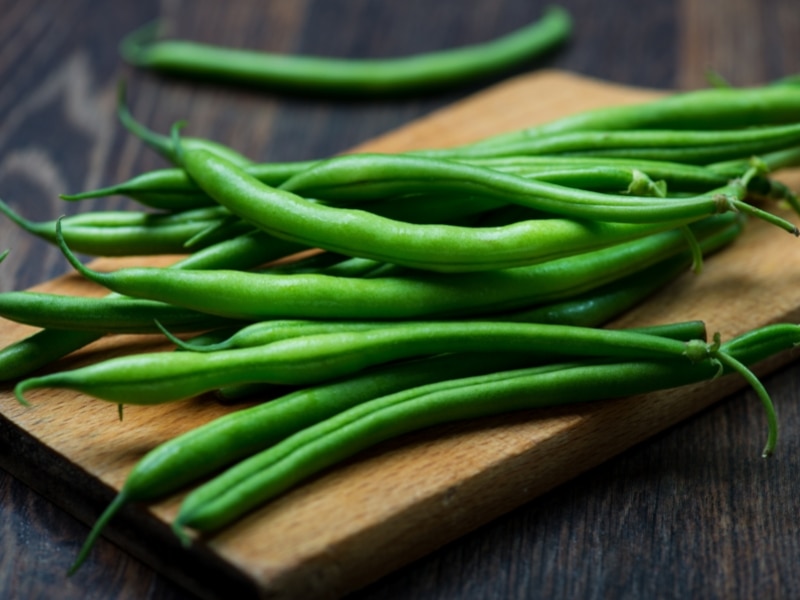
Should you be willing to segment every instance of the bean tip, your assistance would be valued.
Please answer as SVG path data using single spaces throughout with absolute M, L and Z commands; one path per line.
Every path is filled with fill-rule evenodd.
M 23 406 L 28 407 L 32 406 L 30 402 L 26 399 L 24 394 L 29 388 L 34 387 L 35 383 L 31 379 L 27 379 L 20 382 L 15 386 L 14 390 L 14 394 L 18 402 Z

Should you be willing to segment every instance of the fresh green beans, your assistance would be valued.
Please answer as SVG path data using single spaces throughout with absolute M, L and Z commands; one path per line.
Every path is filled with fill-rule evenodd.
M 717 131 L 690 130 L 580 131 L 540 137 L 526 138 L 512 142 L 452 150 L 450 156 L 442 151 L 422 151 L 414 154 L 436 157 L 445 156 L 459 158 L 494 158 L 508 156 L 543 155 L 579 156 L 670 161 L 701 165 L 721 161 L 747 158 L 754 155 L 781 150 L 789 146 L 796 146 L 800 140 L 800 125 L 792 124 Z
M 471 148 L 508 145 L 526 140 L 564 133 L 587 131 L 680 129 L 730 129 L 766 125 L 792 123 L 800 120 L 800 88 L 789 86 L 763 86 L 747 89 L 706 89 L 676 94 L 652 101 L 634 105 L 606 107 L 577 113 L 541 125 L 489 137 L 472 144 L 465 145 L 456 149 L 456 154 L 469 152 Z M 452 154 L 453 150 L 432 151 L 441 155 Z
M 211 226 L 220 223 L 230 213 L 218 206 L 174 214 L 158 214 L 130 211 L 105 211 L 84 213 L 62 218 L 62 227 L 65 238 L 75 251 L 96 256 L 117 256 L 167 254 L 181 254 L 204 247 L 221 240 L 212 235 L 205 238 L 202 243 L 189 244 L 193 238 Z M 16 213 L 0 199 L 0 211 L 23 229 L 54 244 L 55 243 L 56 221 L 33 222 Z M 233 233 L 244 233 L 241 225 Z
M 458 186 L 462 171 L 477 171 L 510 186 L 519 185 L 530 192 L 505 196 L 507 201 L 528 203 L 534 208 L 581 219 L 598 219 L 612 223 L 565 220 L 533 220 L 516 223 L 500 228 L 455 228 L 448 226 L 420 226 L 392 220 L 354 209 L 327 207 L 285 191 L 263 185 L 231 164 L 206 151 L 185 151 L 183 159 L 186 170 L 206 192 L 239 217 L 274 235 L 337 252 L 435 271 L 479 271 L 526 265 L 619 242 L 627 237 L 648 234 L 665 227 L 674 227 L 709 215 L 734 209 L 759 216 L 793 233 L 797 230 L 793 224 L 744 203 L 745 188 L 735 183 L 715 192 L 688 199 L 650 199 L 581 192 L 542 182 L 534 182 L 484 169 L 464 166 L 452 170 L 446 185 Z M 408 159 L 410 165 L 421 164 L 423 169 L 438 161 Z M 629 227 L 625 224 L 642 224 L 643 228 Z M 398 173 L 410 173 L 411 166 Z M 414 183 L 415 173 L 407 177 Z
M 446 356 L 389 365 L 328 384 L 302 389 L 272 401 L 226 415 L 168 441 L 149 452 L 132 469 L 119 493 L 96 522 L 70 570 L 74 572 L 82 564 L 100 533 L 121 507 L 129 503 L 150 501 L 166 496 L 240 459 L 245 458 L 304 428 L 367 400 L 407 388 L 470 374 L 488 373 L 495 369 L 525 364 L 525 357 L 519 354 L 477 353 L 473 355 Z
M 520 354 L 480 353 L 448 355 L 398 363 L 368 370 L 356 376 L 324 385 L 299 390 L 272 401 L 226 415 L 161 444 L 146 454 L 132 469 L 118 495 L 97 520 L 72 567 L 73 573 L 84 560 L 101 531 L 122 506 L 130 502 L 150 501 L 165 496 L 234 462 L 264 449 L 294 433 L 368 400 L 406 389 L 445 380 L 494 372 L 528 365 L 530 358 Z M 703 322 L 693 321 L 644 329 L 650 334 L 687 340 L 706 337 Z
M 490 346 L 499 352 L 523 352 L 527 357 L 572 356 L 593 356 L 639 358 L 687 357 L 689 362 L 701 361 L 706 354 L 689 343 L 636 332 L 614 331 L 558 325 L 469 321 L 465 322 L 406 322 L 402 326 L 321 334 L 285 339 L 262 346 L 203 354 L 189 353 L 148 353 L 111 359 L 75 370 L 58 372 L 24 380 L 16 386 L 16 394 L 22 403 L 27 390 L 43 387 L 55 387 L 75 390 L 112 402 L 138 404 L 154 404 L 183 399 L 230 384 L 261 382 L 296 385 L 308 385 L 352 374 L 368 367 L 401 359 L 452 352 L 478 352 Z
M 585 157 L 541 156 L 525 156 L 482 159 L 464 159 L 458 161 L 570 187 L 598 191 L 618 191 L 627 189 L 633 181 L 631 170 L 640 171 L 656 181 L 665 181 L 669 189 L 679 191 L 704 191 L 724 186 L 730 178 L 738 176 L 749 168 L 749 164 L 738 162 L 735 170 L 731 173 L 729 168 L 724 174 L 702 167 L 674 162 Z M 61 195 L 65 200 L 79 200 L 119 194 L 127 196 L 153 208 L 176 211 L 212 206 L 216 203 L 190 180 L 183 170 L 175 168 L 157 170 L 142 174 L 120 184 L 77 194 Z M 265 163 L 245 166 L 244 170 L 263 183 L 277 188 L 292 177 L 324 161 L 303 161 L 294 163 Z
M 213 531 L 232 522 L 261 504 L 321 470 L 381 441 L 437 424 L 538 407 L 590 401 L 636 394 L 713 379 L 720 371 L 750 373 L 740 360 L 766 358 L 756 352 L 743 350 L 748 344 L 709 346 L 707 357 L 691 364 L 682 364 L 673 360 L 616 362 L 598 361 L 548 365 L 448 381 L 414 388 L 365 402 L 298 432 L 272 447 L 243 461 L 215 479 L 191 492 L 185 499 L 173 525 L 179 536 L 186 527 L 205 532 Z M 770 435 L 764 454 L 771 452 L 775 441 L 775 421 L 770 417 Z M 770 416 L 775 416 L 770 402 L 763 389 L 758 390 Z M 800 328 L 794 327 L 792 345 L 800 339 Z M 769 330 L 761 330 L 755 337 L 770 336 Z
M 482 44 L 406 57 L 381 59 L 339 59 L 320 57 L 283 55 L 211 46 L 187 41 L 153 40 L 154 30 L 152 26 L 136 32 L 123 41 L 121 49 L 124 58 L 134 65 L 206 79 L 216 79 L 273 89 L 329 94 L 364 95 L 390 95 L 415 93 L 451 87 L 506 71 L 550 49 L 564 40 L 571 30 L 571 21 L 566 11 L 553 6 L 545 12 L 540 20 L 509 34 Z
M 103 333 L 95 331 L 73 331 L 57 329 L 45 329 L 0 350 L 0 380 L 7 381 L 20 378 L 60 358 L 97 340 Z M 189 268 L 193 269 L 238 268 L 251 268 L 272 260 L 303 250 L 302 246 L 274 238 L 261 232 L 251 233 L 215 244 L 188 256 L 171 267 L 171 269 Z M 112 295 L 107 301 L 126 300 Z M 58 304 L 50 305 L 58 311 Z
M 312 274 L 272 277 L 236 271 L 165 270 L 158 268 L 128 268 L 100 274 L 85 267 L 62 245 L 63 249 L 75 268 L 94 281 L 122 294 L 175 304 L 210 314 L 255 321 L 271 318 L 322 318 L 385 319 L 455 317 L 494 313 L 563 299 L 597 287 L 672 256 L 686 248 L 683 232 L 668 231 L 580 255 L 575 255 L 527 267 L 476 273 L 431 274 L 411 271 L 408 275 L 368 279 L 338 278 Z M 738 234 L 741 224 L 734 213 L 700 221 L 691 228 L 700 239 L 721 232 L 734 236 Z

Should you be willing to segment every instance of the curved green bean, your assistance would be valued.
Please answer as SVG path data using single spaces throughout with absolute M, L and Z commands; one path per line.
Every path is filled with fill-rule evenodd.
M 188 210 L 217 205 L 188 177 L 183 169 L 172 168 L 155 170 L 138 175 L 122 183 L 106 187 L 74 194 L 61 194 L 61 198 L 68 201 L 77 201 L 115 195 L 128 196 L 144 205 L 161 210 L 178 211 Z M 248 165 L 242 167 L 249 173 L 266 184 L 275 186 L 279 185 L 295 174 L 314 165 L 318 161 L 299 161 L 288 163 L 263 163 Z M 166 146 L 170 144 L 169 138 L 158 139 Z
M 134 65 L 179 74 L 276 89 L 328 94 L 387 95 L 405 94 L 447 88 L 506 71 L 563 42 L 571 30 L 571 21 L 567 11 L 558 7 L 550 7 L 540 20 L 495 40 L 475 45 L 405 57 L 381 59 L 338 59 L 323 57 L 285 55 L 219 47 L 187 41 L 154 40 L 154 30 L 152 26 L 136 32 L 124 40 L 121 46 L 122 57 Z
M 458 162 L 491 168 L 566 186 L 592 190 L 625 190 L 629 185 L 626 173 L 633 169 L 646 173 L 651 179 L 665 181 L 669 189 L 692 191 L 704 191 L 724 186 L 730 178 L 739 176 L 747 167 L 723 174 L 698 166 L 673 162 L 583 157 L 543 156 L 525 156 L 482 159 L 458 159 Z M 145 205 L 164 210 L 187 210 L 216 204 L 180 168 L 150 171 L 116 185 L 75 194 L 61 195 L 64 200 L 81 200 L 113 195 L 125 195 Z M 245 166 L 244 170 L 267 185 L 278 187 L 292 177 L 322 162 L 318 160 L 289 163 L 262 163 Z

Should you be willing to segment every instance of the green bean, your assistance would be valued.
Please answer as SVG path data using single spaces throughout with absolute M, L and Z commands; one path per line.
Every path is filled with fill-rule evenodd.
M 282 184 L 279 189 L 330 203 L 345 203 L 349 204 L 412 193 L 441 193 L 484 196 L 508 203 L 515 203 L 541 210 L 551 210 L 545 198 L 571 205 L 599 205 L 652 206 L 654 201 L 611 194 L 601 194 L 523 177 L 488 167 L 432 158 L 403 155 L 369 154 L 356 154 L 331 158 L 299 173 Z M 190 163 L 194 153 L 186 153 Z M 633 174 L 626 184 L 633 183 Z
M 16 322 L 43 328 L 92 332 L 99 334 L 118 333 L 153 333 L 159 331 L 155 320 L 175 331 L 186 332 L 200 331 L 236 323 L 238 321 L 213 316 L 159 302 L 137 299 L 100 298 L 25 291 L 0 292 L 0 316 Z
M 118 256 L 164 254 L 184 254 L 188 252 L 186 243 L 210 225 L 221 221 L 228 212 L 217 207 L 211 207 L 177 214 L 158 214 L 129 211 L 108 211 L 84 213 L 62 218 L 62 225 L 65 238 L 75 251 L 96 256 Z M 55 243 L 56 220 L 37 222 L 26 219 L 14 211 L 0 199 L 0 211 L 23 229 L 51 243 Z M 213 242 L 213 238 L 206 238 L 205 244 L 195 244 L 195 249 L 206 246 Z
M 666 129 L 729 129 L 797 122 L 800 118 L 800 89 L 791 87 L 763 86 L 746 89 L 707 89 L 676 94 L 649 102 L 633 105 L 607 107 L 584 111 L 529 128 L 497 135 L 458 148 L 457 152 L 465 153 L 480 146 L 501 146 L 531 139 L 572 132 L 605 130 Z M 443 150 L 440 154 L 452 154 L 453 150 Z
M 533 156 L 529 155 L 480 159 L 458 159 L 458 162 L 480 166 L 569 186 L 590 189 L 596 184 L 590 178 L 592 169 L 612 169 L 635 170 L 644 173 L 654 181 L 664 181 L 669 190 L 694 191 L 705 191 L 724 186 L 729 179 L 740 175 L 746 169 L 739 171 L 732 175 L 719 173 L 707 167 L 676 162 L 641 160 L 634 160 L 626 158 L 605 158 L 574 156 Z M 580 177 L 584 169 L 588 170 L 586 179 Z
M 284 55 L 219 47 L 187 41 L 154 40 L 152 26 L 136 32 L 122 42 L 121 50 L 124 58 L 134 65 L 207 79 L 216 79 L 274 89 L 330 94 L 363 95 L 390 95 L 414 93 L 451 87 L 506 71 L 559 44 L 568 36 L 572 25 L 569 16 L 562 8 L 550 7 L 540 20 L 497 39 L 481 44 L 405 57 L 381 59 L 338 59 L 323 57 Z
M 66 255 L 76 269 L 97 283 L 125 295 L 161 301 L 221 316 L 257 321 L 272 318 L 329 318 L 380 319 L 463 317 L 502 311 L 563 299 L 594 288 L 651 265 L 685 249 L 685 239 L 680 231 L 668 231 L 607 248 L 521 268 L 471 273 L 438 274 L 415 272 L 402 276 L 367 279 L 339 278 L 313 274 L 304 274 L 273 277 L 235 271 L 166 270 L 159 268 L 128 268 L 100 274 L 84 266 L 62 245 Z M 742 225 L 735 214 L 726 214 L 697 223 L 693 229 L 700 239 L 725 230 L 735 235 Z
M 364 321 L 328 321 L 291 319 L 265 321 L 249 324 L 236 331 L 226 339 L 212 344 L 187 342 L 175 337 L 169 329 L 159 322 L 162 332 L 181 349 L 196 352 L 213 352 L 254 347 L 266 345 L 277 341 L 320 334 L 363 331 L 389 327 L 405 325 L 406 322 Z
M 763 164 L 766 172 L 770 172 L 785 168 L 800 166 L 800 146 L 792 147 L 762 154 L 758 157 L 758 161 Z M 753 160 L 750 156 L 746 158 L 719 162 L 707 165 L 707 169 L 729 177 L 735 177 L 739 176 L 753 166 Z
M 387 439 L 442 423 L 488 416 L 526 409 L 591 401 L 643 393 L 713 379 L 720 371 L 749 373 L 733 350 L 724 345 L 720 348 L 707 347 L 708 357 L 688 365 L 672 360 L 623 362 L 587 361 L 569 364 L 553 364 L 431 384 L 392 394 L 363 403 L 300 431 L 272 447 L 236 465 L 220 476 L 194 490 L 185 498 L 173 525 L 176 532 L 183 537 L 183 527 L 203 532 L 213 531 L 232 522 L 263 503 L 323 469 Z M 800 339 L 800 329 L 795 328 L 793 343 Z M 770 404 L 762 388 L 760 395 L 766 406 Z
M 135 120 L 130 112 L 125 101 L 126 87 L 123 81 L 118 87 L 117 102 L 117 116 L 122 125 L 129 131 L 169 161 L 175 164 L 177 159 L 174 153 L 174 147 L 170 138 L 156 133 Z M 252 164 L 251 160 L 229 147 L 204 138 L 185 138 L 187 147 L 206 150 L 224 158 L 242 167 Z
M 618 203 L 652 205 L 652 202 L 634 202 L 629 198 L 620 195 L 590 193 L 589 186 L 583 185 L 595 178 L 600 181 L 607 180 L 601 186 L 626 189 L 641 196 L 664 196 L 664 192 L 641 171 L 600 166 L 576 168 L 565 166 L 548 171 L 541 168 L 530 177 L 486 166 L 469 164 L 440 159 L 403 155 L 369 154 L 364 153 L 331 158 L 301 172 L 284 182 L 279 189 L 310 197 L 337 206 L 360 204 L 364 201 L 423 193 L 427 194 L 472 195 L 541 208 L 534 197 L 543 196 L 575 204 L 581 203 L 608 204 Z M 553 179 L 563 182 L 556 185 Z M 723 179 L 720 188 L 728 181 Z
M 521 352 L 530 357 L 572 356 L 641 357 L 646 358 L 686 356 L 689 361 L 701 360 L 689 343 L 628 331 L 604 331 L 593 328 L 525 323 L 458 321 L 452 322 L 407 322 L 402 326 L 312 335 L 282 340 L 262 346 L 206 353 L 147 353 L 115 358 L 74 370 L 57 372 L 27 379 L 17 384 L 15 392 L 22 403 L 28 390 L 44 387 L 71 389 L 111 402 L 148 405 L 184 399 L 233 383 L 263 382 L 294 385 L 308 385 L 352 374 L 368 367 L 401 359 L 452 352 L 477 352 L 489 347 L 502 352 Z
M 147 206 L 161 210 L 180 211 L 216 205 L 186 174 L 182 169 L 172 168 L 151 171 L 134 177 L 120 184 L 74 194 L 62 194 L 61 199 L 75 201 L 115 195 L 127 196 Z M 279 185 L 293 175 L 315 164 L 318 161 L 301 161 L 288 163 L 263 163 L 244 166 L 245 170 L 264 183 L 275 186 Z M 164 143 L 168 144 L 168 139 L 164 137 Z

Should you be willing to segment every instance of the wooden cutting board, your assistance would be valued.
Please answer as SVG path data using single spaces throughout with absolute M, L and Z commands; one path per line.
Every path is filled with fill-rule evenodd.
M 123 512 L 106 532 L 117 543 L 203 596 L 336 597 L 358 588 L 527 501 L 712 404 L 744 385 L 738 377 L 730 376 L 709 384 L 572 408 L 531 412 L 436 428 L 383 445 L 285 495 L 224 532 L 183 550 L 167 529 L 180 501 L 178 496 L 150 507 L 134 506 Z M 39 390 L 30 394 L 33 408 L 20 407 L 7 387 L 0 391 L 0 439 L 15 451 L 2 459 L 5 468 L 91 523 L 121 485 L 135 460 L 159 443 L 233 409 L 204 398 L 163 406 L 126 408 L 124 422 L 118 421 L 116 407 L 67 391 Z M 700 318 L 726 338 L 773 321 L 798 321 L 800 298 L 800 253 L 799 240 L 761 223 L 751 223 L 743 238 L 724 252 L 707 260 L 702 276 L 685 275 L 668 290 L 620 319 L 617 324 L 627 326 Z M 551 70 L 511 80 L 364 145 L 356 150 L 391 151 L 452 145 L 542 122 L 592 107 L 646 101 L 662 92 L 619 87 Z M 63 368 L 111 354 L 167 347 L 155 336 L 123 336 L 104 339 L 60 363 Z M 51 292 L 100 295 L 104 292 L 73 274 L 38 287 Z M 34 331 L 4 320 L 0 324 L 0 343 L 5 345 Z M 146 264 L 169 263 L 173 258 L 96 261 L 97 268 L 114 268 L 130 262 Z M 759 367 L 761 374 L 793 359 L 788 352 Z M 789 172 L 782 180 L 799 189 L 800 175 Z M 752 452 L 759 452 L 764 439 L 755 439 Z

